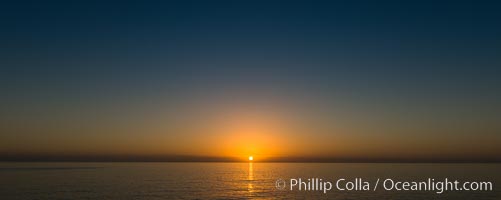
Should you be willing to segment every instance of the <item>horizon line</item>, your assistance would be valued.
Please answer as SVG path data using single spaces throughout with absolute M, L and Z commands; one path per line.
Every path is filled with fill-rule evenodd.
M 236 163 L 240 162 L 245 163 L 250 161 L 238 157 L 197 156 L 185 155 L 80 155 L 75 155 L 19 154 L 0 154 L 0 162 L 223 162 Z M 252 161 L 254 163 L 501 163 L 501 157 L 451 157 L 453 156 L 431 157 L 418 156 L 410 157 L 291 157 L 287 157 L 266 157 Z
M 324 161 L 326 162 L 318 161 L 124 161 L 126 160 L 121 161 L 113 160 L 105 161 L 83 160 L 0 160 L 0 163 L 288 163 L 309 164 L 307 163 L 318 164 L 322 163 L 329 164 L 337 164 L 335 163 L 344 164 L 342 163 L 349 164 L 501 164 L 501 161 L 348 161 L 344 162 L 340 161 Z

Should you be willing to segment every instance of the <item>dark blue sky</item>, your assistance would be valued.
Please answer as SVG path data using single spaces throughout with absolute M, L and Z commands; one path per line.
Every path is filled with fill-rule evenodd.
M 206 3 L 195 2 L 173 3 L 82 3 L 45 2 L 45 3 L 2 3 L 1 22 L 2 60 L 9 69 L 3 73 L 15 78 L 32 73 L 62 78 L 75 75 L 82 78 L 119 71 L 124 75 L 151 74 L 192 73 L 196 71 L 215 71 L 219 74 L 218 69 L 230 73 L 245 72 L 251 68 L 276 68 L 275 73 L 297 73 L 312 77 L 335 74 L 357 75 L 362 71 L 368 71 L 369 76 L 378 75 L 385 77 L 403 75 L 427 76 L 437 73 L 443 78 L 461 78 L 466 75 L 479 80 L 496 79 L 493 75 L 500 63 L 498 57 L 501 29 L 498 25 L 501 17 L 497 11 L 501 6 L 487 3 L 361 3 L 294 2 L 282 3 L 228 2 Z
M 325 116 L 315 116 L 326 121 L 338 113 L 357 113 L 348 125 L 359 119 L 369 120 L 379 115 L 388 120 L 380 132 L 390 131 L 389 124 L 405 121 L 410 125 L 397 133 L 381 133 L 389 137 L 399 133 L 416 135 L 410 131 L 423 126 L 429 133 L 447 137 L 459 130 L 465 135 L 457 145 L 479 135 L 484 140 L 499 141 L 501 100 L 501 15 L 499 3 L 471 1 L 467 2 L 362 2 L 341 2 L 218 1 L 212 2 L 182 1 L 165 3 L 153 2 L 80 3 L 68 2 L 1 2 L 0 7 L 0 70 L 3 116 L 4 130 L 0 136 L 10 142 L 16 133 L 30 138 L 37 134 L 32 130 L 17 129 L 25 123 L 31 124 L 42 118 L 56 123 L 63 119 L 73 119 L 67 127 L 86 127 L 90 130 L 101 129 L 95 122 L 79 123 L 107 115 L 109 120 L 167 107 L 183 108 L 184 103 L 196 99 L 202 102 L 190 102 L 196 107 L 211 107 L 210 101 L 229 100 L 254 104 L 287 104 L 289 110 L 307 110 L 310 106 L 329 111 Z M 68 137 L 67 130 L 53 130 L 45 125 L 37 125 L 41 133 L 63 138 Z M 44 144 L 28 142 L 26 149 L 8 146 L 0 151 L 27 151 L 31 149 L 44 149 Z M 79 130 L 78 134 L 85 140 L 88 132 Z M 486 150 L 478 150 L 485 155 L 494 148 L 489 146 Z M 126 122 L 119 121 L 115 128 Z

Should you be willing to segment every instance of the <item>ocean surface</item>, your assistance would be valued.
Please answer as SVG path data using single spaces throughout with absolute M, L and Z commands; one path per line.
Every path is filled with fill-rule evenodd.
M 501 199 L 501 164 L 396 164 L 324 163 L 0 163 L 0 199 L 130 199 L 351 199 L 355 200 L 362 199 L 484 199 Z M 434 180 L 443 180 L 447 178 L 451 180 L 468 181 L 489 181 L 493 183 L 492 191 L 445 191 L 439 195 L 436 191 L 388 191 L 383 188 L 382 182 L 388 178 L 397 181 L 424 181 L 430 178 Z M 338 179 L 346 179 L 339 185 L 344 185 L 349 181 L 361 180 L 371 183 L 371 188 L 367 191 L 359 190 L 343 191 L 333 188 L 325 193 L 321 190 L 299 191 L 296 186 L 291 192 L 290 187 L 290 179 L 300 179 L 304 181 L 313 178 L 318 178 L 325 182 L 330 181 L 334 185 Z M 378 178 L 379 184 L 374 192 L 373 188 Z

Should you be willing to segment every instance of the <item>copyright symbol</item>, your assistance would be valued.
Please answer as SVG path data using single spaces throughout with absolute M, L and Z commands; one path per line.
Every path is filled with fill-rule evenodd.
M 275 184 L 275 185 L 278 190 L 282 190 L 285 189 L 286 185 L 286 182 L 282 179 L 278 179 Z

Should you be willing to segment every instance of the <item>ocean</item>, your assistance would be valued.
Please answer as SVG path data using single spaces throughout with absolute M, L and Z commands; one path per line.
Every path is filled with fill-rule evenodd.
M 0 164 L 0 199 L 115 199 L 119 200 L 130 199 L 354 199 L 410 199 L 501 199 L 501 164 L 434 164 L 362 163 L 164 163 L 160 162 L 130 163 L 57 163 L 22 163 L 6 162 Z M 438 190 L 445 188 L 439 182 L 446 180 L 451 181 L 458 180 L 460 186 L 467 182 L 467 186 L 458 190 Z M 490 190 L 479 190 L 483 183 L 492 183 Z M 424 186 L 418 190 L 412 188 L 414 181 Z M 331 190 L 325 190 L 331 183 Z M 432 189 L 430 183 L 434 184 Z

